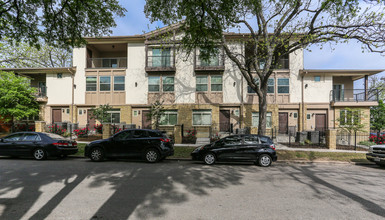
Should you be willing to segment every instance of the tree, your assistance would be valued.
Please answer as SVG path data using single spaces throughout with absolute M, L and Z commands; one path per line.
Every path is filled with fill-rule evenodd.
M 379 100 L 385 100 L 385 77 L 381 77 L 381 78 L 375 75 L 374 75 L 369 78 L 369 89 L 368 94 L 369 94 L 369 98 L 371 98 L 370 96 L 373 95 L 377 96 L 377 91 Z
M 383 37 L 384 25 L 383 6 L 378 1 L 368 1 L 364 3 L 354 0 L 335 1 L 327 0 L 316 1 L 308 0 L 304 1 L 296 0 L 200 0 L 193 1 L 187 0 L 170 0 L 166 1 L 146 0 L 145 11 L 151 22 L 159 20 L 168 25 L 179 22 L 180 29 L 184 32 L 180 44 L 183 50 L 190 54 L 198 47 L 203 48 L 201 58 L 209 59 L 210 55 L 215 54 L 215 48 L 219 45 L 223 46 L 225 53 L 237 66 L 250 87 L 255 91 L 259 98 L 259 119 L 258 134 L 264 134 L 266 129 L 266 121 L 268 80 L 274 70 L 280 66 L 280 60 L 291 53 L 313 44 L 321 45 L 327 42 L 347 41 L 349 39 L 354 39 L 360 42 L 370 51 L 381 52 L 385 43 Z M 248 34 L 239 34 L 236 39 L 228 37 L 224 31 L 239 29 L 244 28 L 248 29 Z M 233 50 L 232 44 L 237 42 L 245 45 L 248 50 L 248 56 Z M 259 86 L 257 81 L 252 78 L 256 76 L 259 80 Z
M 383 100 L 379 100 L 379 102 L 378 106 L 375 106 L 371 107 L 370 111 L 371 117 L 370 119 L 371 129 L 379 132 L 385 129 L 385 105 L 383 102 Z
M 123 16 L 126 10 L 119 4 L 118 0 L 64 0 L 58 1 L 54 0 L 50 1 L 40 0 L 20 0 L 6 1 L 0 0 L 0 36 L 4 36 L 13 39 L 17 42 L 25 41 L 31 45 L 39 47 L 41 42 L 45 42 L 50 45 L 69 46 L 79 46 L 85 43 L 83 36 L 99 36 L 111 33 L 110 27 L 116 26 L 114 15 Z
M 96 119 L 101 123 L 111 123 L 111 115 L 107 112 L 112 110 L 112 107 L 108 105 L 110 104 L 106 104 L 104 105 L 100 105 L 100 106 L 96 108 L 92 108 L 91 110 L 92 114 L 91 118 Z
M 72 55 L 69 49 L 61 48 L 50 46 L 45 43 L 40 43 L 41 47 L 38 49 L 29 45 L 28 43 L 22 42 L 18 43 L 12 40 L 8 39 L 4 39 L 3 41 L 0 41 L 0 67 L 13 68 L 20 68 L 43 67 L 67 67 L 72 66 Z
M 17 76 L 11 72 L 6 72 L 0 71 L 0 116 L 7 122 L 16 120 L 20 120 L 27 117 L 33 117 L 38 115 L 39 111 L 39 106 L 35 99 L 34 94 L 37 92 L 36 89 L 31 87 L 29 80 L 25 77 Z
M 152 128 L 155 129 L 159 129 L 160 120 L 163 112 L 164 107 L 163 106 L 163 101 L 161 102 L 158 100 L 151 104 L 150 112 L 148 114 L 148 118 L 150 118 L 152 123 Z

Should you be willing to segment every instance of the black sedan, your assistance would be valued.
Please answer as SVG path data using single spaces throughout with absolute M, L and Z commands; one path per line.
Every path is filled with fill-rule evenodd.
M 196 148 L 191 154 L 193 160 L 202 161 L 209 165 L 213 164 L 217 161 L 251 161 L 258 165 L 265 167 L 270 166 L 272 162 L 277 160 L 277 156 L 275 150 L 275 146 L 270 138 L 265 136 L 251 135 L 231 135 L 210 144 Z
M 68 140 L 63 137 L 59 135 L 50 133 L 32 132 L 17 132 L 0 139 L 0 156 L 24 157 L 28 157 L 32 156 L 37 160 L 43 160 L 50 156 L 65 156 L 78 153 L 77 141 Z
M 154 163 L 174 154 L 173 143 L 167 136 L 166 134 L 156 130 L 144 129 L 130 129 L 119 132 L 112 137 L 107 139 L 93 141 L 85 147 L 85 157 L 89 157 L 93 161 L 102 161 L 106 158 L 143 158 L 146 162 Z

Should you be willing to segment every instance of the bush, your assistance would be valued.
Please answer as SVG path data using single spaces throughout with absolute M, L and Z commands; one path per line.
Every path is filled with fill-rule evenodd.
M 101 124 L 97 125 L 94 125 L 94 127 L 95 131 L 99 134 L 102 134 L 103 132 L 103 125 Z
M 35 131 L 35 124 L 15 124 L 14 127 L 14 132 L 25 131 Z
M 210 139 L 210 143 L 214 142 L 220 139 L 221 138 L 219 134 L 217 132 L 216 134 L 211 136 Z
M 380 136 L 374 135 L 370 135 L 369 140 L 371 142 L 373 142 L 377 144 L 385 144 L 385 134 L 381 135 L 378 135 Z
M 370 146 L 377 144 L 375 142 L 367 141 L 362 141 L 358 143 L 359 145 Z
M 196 129 L 193 129 L 185 131 L 187 132 L 187 135 L 182 138 L 182 143 L 191 143 L 195 144 L 196 142 L 196 138 L 197 140 L 196 136 L 197 132 Z
M 62 129 L 62 127 L 61 126 L 51 125 L 53 126 L 48 126 L 48 133 L 52 133 L 60 135 L 62 135 L 68 131 L 66 129 Z
M 88 135 L 89 130 L 88 127 L 86 127 L 82 129 L 76 129 L 72 132 L 76 135 L 78 136 L 76 137 L 87 137 Z

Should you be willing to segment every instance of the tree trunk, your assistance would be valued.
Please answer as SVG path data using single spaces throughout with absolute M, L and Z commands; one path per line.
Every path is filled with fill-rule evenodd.
M 259 120 L 258 131 L 258 135 L 265 135 L 266 131 L 266 121 L 267 103 L 267 89 L 263 89 L 261 88 L 262 91 L 261 91 L 263 95 L 261 96 L 259 96 Z

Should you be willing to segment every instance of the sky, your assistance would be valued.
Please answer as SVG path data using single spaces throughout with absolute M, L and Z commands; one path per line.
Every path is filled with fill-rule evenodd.
M 310 46 L 304 53 L 304 65 L 305 69 L 385 69 L 385 56 L 377 53 L 372 53 L 366 52 L 362 53 L 361 44 L 355 41 L 351 41 L 348 43 L 333 45 L 325 44 L 321 50 L 319 46 Z M 144 11 L 145 0 L 120 0 L 121 4 L 127 9 L 126 16 L 121 18 L 116 18 L 117 27 L 113 28 L 113 36 L 119 36 L 141 34 L 145 32 L 152 31 L 158 27 L 162 27 L 162 23 L 160 22 L 151 23 L 146 17 L 143 11 Z M 355 87 L 360 87 L 364 83 L 360 81 L 355 83 Z M 377 75 L 385 78 L 385 71 Z

